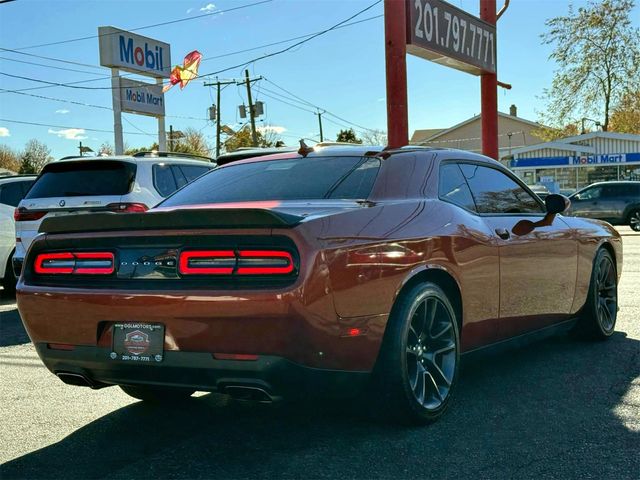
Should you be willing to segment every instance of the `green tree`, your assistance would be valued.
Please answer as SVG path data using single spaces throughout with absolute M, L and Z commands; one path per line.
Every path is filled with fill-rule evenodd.
M 114 150 L 113 145 L 108 142 L 103 142 L 100 147 L 97 154 L 99 156 L 110 156 L 114 155 Z
M 253 147 L 253 142 L 250 128 L 245 126 L 238 131 L 224 142 L 224 147 L 226 152 L 231 152 L 242 147 Z M 258 142 L 258 147 L 273 147 L 279 140 L 275 139 L 275 134 L 270 130 L 265 131 L 264 133 L 258 130 L 256 134 Z
M 5 169 L 9 170 L 13 172 L 18 172 L 20 165 L 20 155 L 8 146 L 6 145 L 0 145 L 0 169 Z
M 355 131 L 351 128 L 347 130 L 340 130 L 335 141 L 340 142 L 353 143 L 358 144 L 362 144 L 362 140 L 357 138 Z
M 542 126 L 531 131 L 531 135 L 536 137 L 545 142 L 553 141 L 562 138 L 578 135 L 581 133 L 581 126 L 577 123 L 568 123 L 562 127 L 556 128 Z
M 43 143 L 35 139 L 31 139 L 26 143 L 24 151 L 21 156 L 19 171 L 20 174 L 38 174 L 46 164 L 53 160 L 50 154 L 50 149 Z
M 126 155 L 133 155 L 140 152 L 146 152 L 157 151 L 159 150 L 159 146 L 157 142 L 154 142 L 151 146 L 147 147 L 135 147 L 125 148 L 124 153 Z
M 626 92 L 611 114 L 610 123 L 610 130 L 621 133 L 640 134 L 640 88 L 639 90 Z
M 584 117 L 600 117 L 603 130 L 608 131 L 612 108 L 618 103 L 626 92 L 636 89 L 640 84 L 640 31 L 632 25 L 631 18 L 635 0 L 592 0 L 585 6 L 575 10 L 571 4 L 567 15 L 546 20 L 548 31 L 542 35 L 543 43 L 553 45 L 554 49 L 549 58 L 555 61 L 558 67 L 550 88 L 543 92 L 548 102 L 547 111 L 543 116 L 543 122 L 550 125 L 565 125 Z

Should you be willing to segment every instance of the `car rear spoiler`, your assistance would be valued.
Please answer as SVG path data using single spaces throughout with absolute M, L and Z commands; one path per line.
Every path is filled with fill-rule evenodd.
M 39 233 L 66 233 L 138 230 L 184 229 L 205 228 L 250 228 L 293 227 L 303 220 L 304 216 L 270 210 L 253 208 L 243 209 L 180 209 L 165 211 L 153 211 L 141 213 L 117 213 L 111 212 L 88 214 L 67 215 L 47 218 L 42 222 L 39 228 Z

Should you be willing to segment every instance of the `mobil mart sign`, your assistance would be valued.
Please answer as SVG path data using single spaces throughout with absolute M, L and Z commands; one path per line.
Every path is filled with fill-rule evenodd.
M 129 112 L 155 116 L 165 116 L 164 97 L 162 90 L 162 85 L 151 84 L 120 78 L 120 94 L 121 110 L 125 112 Z
M 98 27 L 100 58 L 100 64 L 107 67 L 116 68 L 143 75 L 159 78 L 169 78 L 171 67 L 170 45 L 166 43 L 109 26 Z

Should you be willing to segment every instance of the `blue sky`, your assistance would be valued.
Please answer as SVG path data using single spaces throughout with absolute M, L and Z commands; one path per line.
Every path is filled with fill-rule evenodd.
M 379 18 L 328 33 L 284 54 L 248 65 L 252 74 L 268 78 L 255 85 L 254 96 L 266 103 L 266 114 L 258 124 L 273 126 L 287 143 L 295 144 L 300 137 L 318 138 L 317 116 L 266 96 L 276 92 L 286 95 L 278 86 L 353 123 L 367 128 L 386 129 L 383 19 Z M 137 33 L 171 43 L 172 64 L 180 63 L 185 54 L 197 48 L 205 59 L 326 29 L 371 4 L 374 0 L 274 0 L 270 3 L 231 12 L 144 30 Z M 20 0 L 0 5 L 0 47 L 12 49 L 97 34 L 97 26 L 108 25 L 128 29 L 252 3 L 256 0 L 168 1 L 149 0 L 55 1 Z M 569 2 L 561 0 L 515 0 L 498 24 L 498 79 L 513 85 L 512 91 L 499 90 L 499 109 L 506 112 L 512 103 L 517 105 L 519 116 L 535 121 L 543 107 L 539 97 L 552 78 L 554 66 L 547 58 L 551 49 L 540 42 L 545 19 L 566 13 Z M 113 134 L 87 130 L 113 130 L 113 114 L 108 110 L 0 92 L 0 118 L 54 125 L 59 127 L 21 125 L 0 120 L 0 142 L 19 150 L 30 137 L 46 142 L 55 158 L 76 153 L 79 139 L 96 151 L 102 142 L 113 142 Z M 480 112 L 480 78 L 408 55 L 409 109 L 410 130 L 450 126 Z M 63 83 L 109 76 L 109 69 L 99 66 L 97 37 L 82 41 L 21 50 L 26 53 L 58 58 L 98 67 L 69 65 L 0 50 L 0 72 Z M 213 144 L 214 126 L 204 118 L 216 94 L 199 79 L 182 91 L 174 87 L 166 96 L 167 130 L 170 123 L 176 130 L 191 127 L 206 133 Z M 32 90 L 25 93 L 111 107 L 111 91 L 55 87 Z M 150 145 L 157 130 L 155 119 L 125 113 L 125 142 L 130 146 Z M 238 64 L 289 45 L 283 44 L 245 53 L 202 61 L 200 73 L 207 73 Z M 246 91 L 240 86 L 231 85 L 222 92 L 222 121 L 231 126 L 238 125 L 237 106 L 246 101 Z M 11 90 L 43 86 L 30 81 L 0 75 L 0 88 Z M 345 122 L 324 116 L 324 138 L 333 139 Z M 453 4 L 477 16 L 479 0 L 450 0 Z M 88 73 L 71 72 L 7 60 L 12 59 L 81 70 Z M 373 18 L 383 12 L 382 2 L 357 19 Z M 220 78 L 239 78 L 244 72 L 240 68 L 221 74 Z M 83 85 L 110 87 L 108 78 Z M 296 100 L 297 107 L 311 108 Z M 68 131 L 69 126 L 86 131 Z M 576 7 L 586 2 L 574 1 Z

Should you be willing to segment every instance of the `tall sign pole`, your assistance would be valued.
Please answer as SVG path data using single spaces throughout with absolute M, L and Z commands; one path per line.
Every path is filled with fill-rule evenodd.
M 407 40 L 406 29 L 406 0 L 384 0 L 385 42 L 386 78 L 387 116 L 388 147 L 397 148 L 408 144 L 408 119 L 407 96 L 406 47 Z
M 123 155 L 124 150 L 123 134 L 120 95 L 120 80 L 119 69 L 115 68 L 111 68 L 111 80 L 113 103 L 114 127 L 114 139 L 115 155 Z
M 498 124 L 497 95 L 497 75 L 495 71 L 493 72 L 484 72 L 481 76 L 481 120 L 482 154 L 499 161 Z M 480 18 L 491 25 L 495 26 L 497 21 L 496 6 L 496 0 L 480 0 Z

